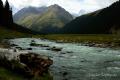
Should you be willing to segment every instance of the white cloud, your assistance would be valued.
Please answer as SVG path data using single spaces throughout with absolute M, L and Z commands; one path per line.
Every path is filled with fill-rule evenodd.
M 80 10 L 84 10 L 88 12 L 94 11 L 101 8 L 105 7 L 118 0 L 103 0 L 105 1 L 101 0 L 9 0 L 10 4 L 13 6 L 14 6 L 15 9 L 19 10 L 24 7 L 30 6 L 34 6 L 38 7 L 43 6 L 48 6 L 53 4 L 57 4 L 61 6 L 67 10 L 68 11 L 72 13 L 79 13 Z M 2 0 L 4 1 L 6 0 Z

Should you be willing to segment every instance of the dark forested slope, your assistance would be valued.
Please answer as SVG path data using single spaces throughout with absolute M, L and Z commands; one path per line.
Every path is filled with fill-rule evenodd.
M 111 33 L 119 33 L 120 31 L 120 1 L 118 1 L 116 2 L 110 6 L 106 8 L 96 11 L 92 13 L 86 14 L 76 18 L 76 19 L 67 24 L 62 30 L 63 33 L 75 33 L 79 34 L 77 33 L 92 34 L 96 34 Z

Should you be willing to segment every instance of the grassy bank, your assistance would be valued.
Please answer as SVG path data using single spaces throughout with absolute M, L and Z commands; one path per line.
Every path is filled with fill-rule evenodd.
M 23 33 L 19 32 L 15 30 L 13 30 L 0 26 L 0 47 L 5 48 L 7 48 L 9 46 L 5 44 L 7 43 L 3 43 L 3 39 L 8 39 L 17 38 L 30 37 L 31 37 L 31 34 Z
M 8 70 L 2 67 L 0 67 L 0 80 L 25 80 L 22 76 L 15 74 Z
M 94 44 L 104 44 L 101 46 L 97 46 L 100 47 L 104 47 L 102 46 L 110 47 L 108 46 L 112 47 L 110 46 L 116 47 L 120 47 L 120 35 L 106 34 L 54 34 L 50 35 L 39 35 L 33 36 L 33 37 L 45 39 L 54 40 L 58 42 L 68 42 L 72 43 L 70 42 L 74 43 L 72 42 L 77 43 L 81 43 L 86 44 L 87 43 L 91 45 Z
M 46 74 L 42 75 L 44 76 L 33 78 L 29 78 L 29 79 L 17 74 L 13 73 L 13 72 L 6 69 L 2 67 L 0 67 L 0 80 L 53 80 L 53 79 L 50 75 Z
M 27 37 L 32 36 L 30 34 L 18 32 L 18 31 L 8 29 L 4 27 L 1 27 L 0 25 L 0 40 L 7 38 L 7 39 L 12 38 L 23 37 Z
M 48 39 L 57 41 L 70 42 L 79 42 L 77 43 L 82 42 L 86 42 L 86 41 L 99 43 L 106 42 L 120 42 L 120 35 L 105 34 L 55 34 L 51 35 L 40 35 L 39 36 L 37 35 L 33 37 L 40 38 Z
M 54 80 L 51 78 L 53 77 L 48 74 L 44 74 L 43 76 L 34 78 L 28 79 L 24 77 L 22 76 L 24 75 L 20 75 L 15 73 L 14 72 L 0 66 L 0 80 Z M 5 39 L 19 38 L 30 37 L 31 37 L 31 34 L 23 33 L 13 30 L 8 29 L 4 27 L 1 27 L 0 25 L 0 48 L 9 48 L 9 44 L 8 46 L 5 42 L 2 41 Z

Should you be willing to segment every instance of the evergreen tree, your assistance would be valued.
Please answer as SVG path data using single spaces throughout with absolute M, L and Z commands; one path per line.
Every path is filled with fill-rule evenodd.
M 3 2 L 0 0 L 0 9 L 3 8 Z
M 5 8 L 6 10 L 10 10 L 10 6 L 8 0 L 6 0 L 5 4 Z

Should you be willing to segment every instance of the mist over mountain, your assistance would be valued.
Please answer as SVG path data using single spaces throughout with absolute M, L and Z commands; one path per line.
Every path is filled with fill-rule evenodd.
M 72 20 L 73 20 L 73 16 L 63 8 L 56 4 L 54 5 L 52 5 L 48 7 L 44 7 L 36 8 L 34 7 L 24 8 L 16 13 L 14 16 L 14 21 L 19 24 L 24 26 L 35 31 L 38 31 L 44 33 L 57 33 L 59 32 L 59 28 L 60 29 L 66 24 Z
M 87 13 L 84 9 L 81 9 L 78 14 L 80 16 Z

